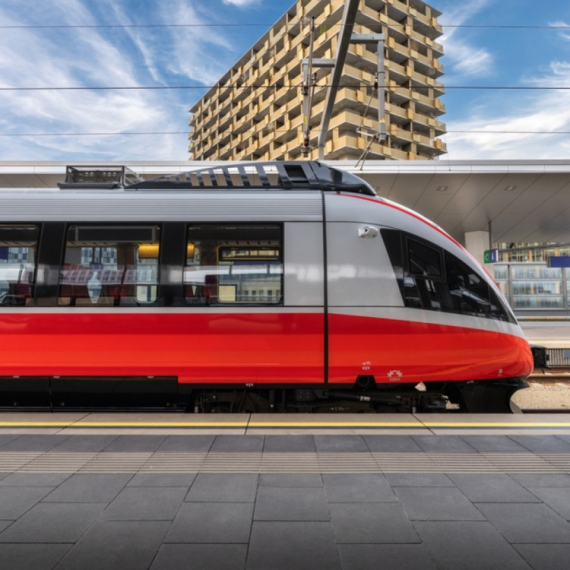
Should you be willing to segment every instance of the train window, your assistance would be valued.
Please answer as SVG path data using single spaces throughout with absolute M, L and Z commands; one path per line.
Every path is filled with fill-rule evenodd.
M 188 227 L 187 261 L 184 273 L 185 296 L 188 305 L 276 305 L 282 303 L 283 264 L 282 259 L 282 231 L 279 225 L 218 226 L 203 225 Z
M 480 316 L 485 316 L 502 320 L 512 320 L 499 298 L 484 279 L 466 264 L 450 253 L 446 252 L 447 281 L 453 302 L 453 311 Z
M 405 306 L 450 312 L 491 318 L 513 322 L 514 318 L 484 278 L 455 256 L 435 246 L 431 246 L 397 230 L 384 229 L 381 233 L 400 288 Z
M 132 306 L 153 304 L 157 299 L 158 279 L 158 262 L 160 230 L 159 226 L 76 226 L 68 227 L 64 264 L 60 277 L 59 305 L 68 306 Z
M 419 277 L 437 279 L 443 277 L 442 249 L 431 247 L 414 239 L 408 238 L 406 240 L 407 248 L 408 272 Z
M 0 225 L 0 306 L 28 306 L 32 303 L 34 279 L 36 263 L 36 256 L 39 231 L 38 226 L 26 225 Z

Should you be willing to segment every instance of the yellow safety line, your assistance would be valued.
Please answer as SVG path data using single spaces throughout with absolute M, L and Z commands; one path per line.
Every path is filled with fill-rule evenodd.
M 471 428 L 494 427 L 570 427 L 570 422 L 531 422 L 527 423 L 515 422 L 484 422 L 462 423 L 432 422 L 426 422 L 422 424 L 426 427 L 467 427 Z
M 161 422 L 74 422 L 0 422 L 0 427 L 58 427 L 235 427 L 246 428 L 248 423 L 237 423 L 229 422 L 225 423 L 203 422 L 195 422 L 191 423 L 185 422 L 173 422 L 169 423 Z
M 195 428 L 341 428 L 474 428 L 570 428 L 570 422 L 459 422 L 455 423 L 449 422 L 318 422 L 185 422 L 92 422 L 86 421 L 50 422 L 34 422 L 0 421 L 0 427 L 72 427 L 76 428 L 89 427 L 144 427 L 167 428 L 172 427 Z
M 349 422 L 249 422 L 249 428 L 260 427 L 417 427 L 419 428 L 424 427 L 424 424 L 416 422 Z

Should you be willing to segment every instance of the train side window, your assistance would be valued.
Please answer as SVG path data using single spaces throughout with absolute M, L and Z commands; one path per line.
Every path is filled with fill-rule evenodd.
M 382 236 L 400 288 L 405 306 L 485 317 L 508 321 L 515 320 L 484 278 L 455 256 L 435 246 L 431 246 L 409 235 L 404 234 L 398 230 L 382 229 Z
M 99 226 L 75 225 L 68 228 L 64 262 L 60 277 L 60 290 L 58 304 L 65 306 L 127 306 L 148 305 L 157 301 L 160 227 L 152 225 L 140 226 L 117 225 Z
M 407 250 L 408 272 L 413 275 L 427 279 L 443 279 L 443 251 L 439 248 L 431 247 L 414 239 L 408 237 L 406 240 Z
M 462 313 L 499 319 L 508 321 L 512 319 L 498 297 L 489 286 L 487 282 L 466 264 L 451 254 L 446 252 L 447 279 L 451 295 L 453 299 L 453 311 Z
M 39 229 L 36 225 L 14 225 L 0 224 L 0 306 L 28 306 L 32 305 L 34 279 L 35 275 Z
M 188 227 L 187 259 L 184 273 L 185 297 L 188 305 L 277 305 L 282 304 L 283 263 L 282 258 L 282 228 L 278 225 L 254 225 L 240 226 L 202 225 Z

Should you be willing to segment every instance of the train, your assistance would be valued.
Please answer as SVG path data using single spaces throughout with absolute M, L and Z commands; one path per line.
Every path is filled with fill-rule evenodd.
M 202 413 L 215 412 L 510 412 L 512 395 L 523 387 L 534 365 L 532 352 L 504 296 L 482 266 L 450 235 L 418 213 L 379 196 L 362 178 L 317 161 L 285 161 L 216 165 L 127 185 L 95 183 L 64 184 L 52 189 L 8 189 L 0 191 L 0 408 L 28 406 L 55 410 L 103 406 L 115 408 L 143 406 Z

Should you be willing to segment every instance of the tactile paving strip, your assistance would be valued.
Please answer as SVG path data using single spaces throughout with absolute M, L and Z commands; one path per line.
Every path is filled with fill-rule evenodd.
M 46 473 L 51 472 L 78 473 L 314 473 L 318 474 L 337 473 L 545 473 L 570 473 L 570 453 L 543 453 L 537 454 L 524 452 L 490 453 L 355 452 L 318 453 L 312 452 L 267 453 L 225 452 L 165 452 L 145 453 L 131 452 L 117 453 L 111 452 L 87 453 L 49 452 L 0 452 L 0 472 Z

